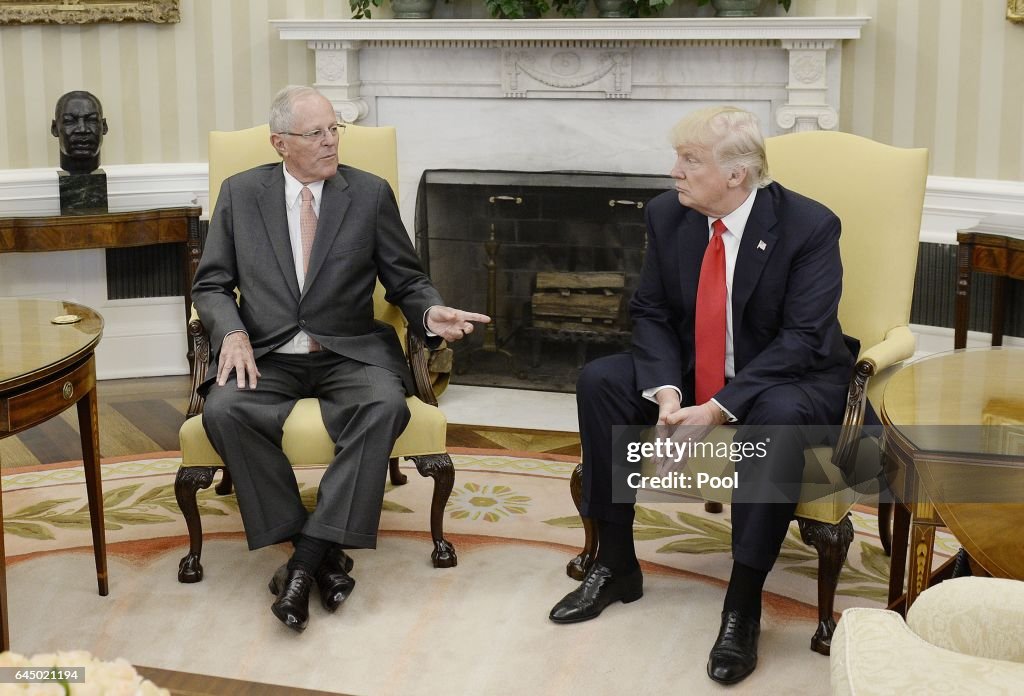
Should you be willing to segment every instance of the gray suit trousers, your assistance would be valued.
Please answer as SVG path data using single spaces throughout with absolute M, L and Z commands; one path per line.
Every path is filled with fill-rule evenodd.
M 394 444 L 410 419 L 402 378 L 389 370 L 324 351 L 303 355 L 266 354 L 256 362 L 261 375 L 255 390 L 237 388 L 233 372 L 226 386 L 213 385 L 206 398 L 202 422 L 211 441 L 224 460 L 232 476 L 249 547 L 253 549 L 289 540 L 299 532 L 350 547 L 375 548 L 389 458 Z M 281 448 L 283 425 L 298 398 L 318 397 L 325 426 L 335 445 L 335 455 L 319 484 L 314 512 L 306 513 L 294 473 Z

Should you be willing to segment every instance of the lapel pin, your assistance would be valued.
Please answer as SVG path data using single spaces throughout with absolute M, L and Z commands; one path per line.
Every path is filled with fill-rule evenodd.
M 766 249 L 766 243 L 762 240 L 760 240 L 757 245 L 757 249 L 761 251 L 767 250 Z

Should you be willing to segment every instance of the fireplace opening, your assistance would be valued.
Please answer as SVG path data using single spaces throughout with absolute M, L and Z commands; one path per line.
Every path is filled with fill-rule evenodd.
M 416 243 L 422 262 L 447 303 L 455 307 L 491 314 L 493 322 L 453 346 L 455 353 L 452 383 L 567 392 L 573 392 L 581 365 L 599 356 L 628 349 L 630 330 L 627 307 L 638 280 L 646 244 L 645 209 L 650 199 L 671 187 L 671 179 L 663 176 L 588 172 L 533 172 L 457 170 L 427 170 L 420 181 L 416 213 Z

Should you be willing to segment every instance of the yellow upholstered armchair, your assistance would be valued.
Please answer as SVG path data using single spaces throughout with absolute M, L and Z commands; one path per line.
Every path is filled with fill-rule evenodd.
M 435 567 L 451 567 L 458 563 L 454 548 L 443 536 L 443 515 L 454 481 L 454 466 L 446 451 L 446 419 L 437 406 L 436 396 L 447 384 L 446 374 L 450 369 L 450 350 L 445 347 L 431 354 L 407 330 L 401 310 L 385 301 L 383 288 L 378 282 L 374 297 L 375 318 L 392 325 L 405 349 L 416 386 L 417 395 L 406 398 L 412 417 L 391 452 L 390 473 L 394 485 L 404 484 L 407 478 L 398 469 L 399 458 L 412 459 L 421 475 L 434 478 L 430 523 L 433 545 L 432 560 Z M 183 461 L 175 480 L 175 494 L 187 524 L 190 540 L 190 552 L 180 560 L 178 578 L 182 582 L 202 581 L 202 528 L 196 500 L 197 492 L 210 486 L 218 469 L 224 472 L 216 491 L 221 494 L 231 493 L 230 474 L 208 439 L 200 418 L 204 402 L 195 390 L 205 379 L 209 355 L 209 337 L 194 310 L 189 332 L 195 357 L 192 373 L 192 393 L 187 418 L 179 433 Z M 230 175 L 258 165 L 280 160 L 269 140 L 269 128 L 265 125 L 235 132 L 211 132 L 209 140 L 209 176 L 210 210 L 214 209 L 222 181 Z M 323 423 L 318 402 L 315 398 L 300 399 L 284 424 L 282 447 L 294 467 L 315 467 L 327 465 L 334 458 L 334 445 Z M 341 138 L 339 160 L 387 179 L 397 194 L 397 149 L 395 128 L 347 126 Z
M 844 333 L 861 340 L 861 350 L 851 379 L 841 435 L 835 447 L 816 447 L 805 450 L 805 467 L 800 502 L 795 513 L 803 541 L 815 547 L 819 557 L 818 588 L 819 621 L 810 649 L 828 655 L 835 626 L 833 607 L 838 578 L 854 534 L 848 513 L 862 490 L 869 487 L 881 469 L 877 442 L 872 438 L 861 438 L 866 398 L 878 406 L 885 384 L 900 363 L 913 355 L 916 344 L 909 323 L 927 171 L 927 150 L 890 147 L 855 135 L 827 130 L 768 137 L 766 144 L 770 174 L 778 183 L 827 205 L 843 222 L 840 243 L 844 274 L 839 316 Z M 599 542 L 594 523 L 584 518 L 585 548 L 568 564 L 567 574 L 580 580 L 596 556 Z M 688 468 L 719 475 L 729 472 L 727 462 L 690 459 Z M 582 494 L 582 467 L 577 467 L 570 482 L 573 498 L 579 508 Z M 712 433 L 711 439 L 731 441 L 734 428 L 724 426 Z M 883 522 L 883 540 L 888 552 L 888 525 Z M 721 510 L 720 502 L 708 502 L 709 511 Z M 845 480 L 854 479 L 868 485 L 852 487 Z

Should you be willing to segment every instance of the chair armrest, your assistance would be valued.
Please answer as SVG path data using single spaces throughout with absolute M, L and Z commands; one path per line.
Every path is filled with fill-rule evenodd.
M 916 339 L 908 326 L 899 326 L 890 330 L 881 342 L 863 351 L 855 367 L 848 391 L 847 402 L 840 434 L 833 452 L 832 462 L 840 469 L 846 482 L 850 485 L 856 485 L 873 478 L 875 472 L 857 472 L 858 450 L 863 433 L 864 418 L 867 401 L 867 388 L 869 380 L 878 373 L 912 356 L 916 345 Z
M 1002 694 L 1017 693 L 1024 678 L 1024 666 L 1015 662 L 981 658 L 943 649 L 922 639 L 894 612 L 876 608 L 854 607 L 844 611 L 832 640 L 830 662 L 832 695 L 865 696 L 901 694 Z
M 1006 579 L 979 577 L 965 577 L 945 581 L 928 589 L 919 596 L 908 612 L 907 623 L 916 634 L 933 645 L 957 652 L 980 657 L 1024 663 L 1024 582 Z
M 916 349 L 916 339 L 908 326 L 898 326 L 889 331 L 883 341 L 862 352 L 859 362 L 869 362 L 873 367 L 873 375 L 887 368 L 911 357 Z
M 424 343 L 411 332 L 407 332 L 407 354 L 416 390 L 416 395 L 419 399 L 432 406 L 437 406 L 437 395 L 447 384 L 447 377 L 451 370 L 451 351 L 444 343 L 440 348 L 433 350 L 428 349 Z
M 210 352 L 209 336 L 193 305 L 188 328 L 188 336 L 191 343 L 194 356 L 191 373 L 191 382 L 190 399 L 186 417 L 190 418 L 202 413 L 204 402 L 204 398 L 198 394 L 198 388 L 205 380 L 209 362 Z

